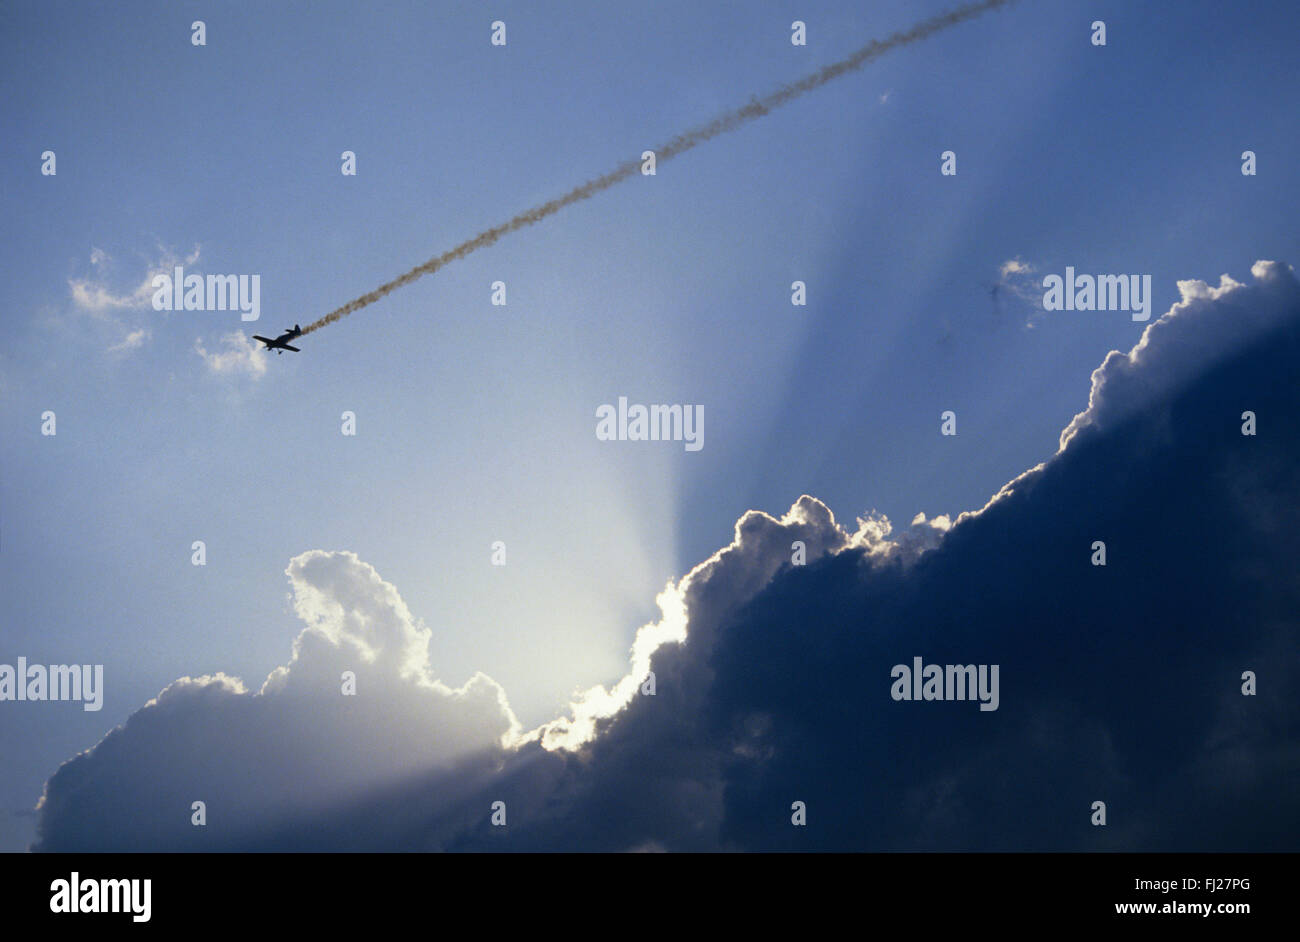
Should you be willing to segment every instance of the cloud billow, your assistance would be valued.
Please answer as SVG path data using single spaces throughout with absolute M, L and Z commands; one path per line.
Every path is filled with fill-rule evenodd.
M 289 818 L 320 813 L 355 795 L 410 775 L 452 767 L 472 756 L 497 755 L 519 729 L 499 685 L 480 673 L 455 690 L 435 679 L 427 659 L 428 630 L 413 618 L 393 587 L 352 553 L 312 551 L 295 558 L 287 571 L 294 593 L 294 609 L 309 625 L 298 635 L 290 664 L 273 671 L 259 691 L 250 693 L 238 679 L 220 675 L 176 680 L 92 749 L 66 762 L 48 781 L 40 809 L 37 849 L 225 849 L 247 845 Z M 206 803 L 207 826 L 191 825 L 192 802 Z M 357 695 L 342 695 L 344 671 L 355 674 Z

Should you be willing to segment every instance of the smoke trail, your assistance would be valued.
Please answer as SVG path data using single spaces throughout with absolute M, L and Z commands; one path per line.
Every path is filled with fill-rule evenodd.
M 981 0 L 932 18 L 882 40 L 874 40 L 848 57 L 736 109 L 730 110 L 704 125 L 678 135 L 656 151 L 656 162 L 661 163 L 717 136 L 734 130 L 894 49 L 914 43 L 985 12 L 1008 4 L 1014 0 Z M 373 303 L 397 289 L 479 249 L 492 245 L 502 236 L 535 223 L 570 205 L 584 200 L 636 174 L 640 167 L 640 159 L 633 159 L 557 198 L 519 214 L 507 222 L 484 231 L 467 241 L 332 311 L 302 330 L 305 335 Z

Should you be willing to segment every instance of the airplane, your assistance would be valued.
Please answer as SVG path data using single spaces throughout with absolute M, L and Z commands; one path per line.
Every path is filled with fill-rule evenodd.
M 252 338 L 265 344 L 268 349 L 275 349 L 278 355 L 285 350 L 300 352 L 299 348 L 290 345 L 288 341 L 302 335 L 302 330 L 296 323 L 293 329 L 287 330 L 275 339 L 271 339 L 257 335 Z

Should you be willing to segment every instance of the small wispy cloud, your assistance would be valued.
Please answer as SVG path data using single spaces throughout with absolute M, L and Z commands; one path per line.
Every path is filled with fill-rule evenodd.
M 1024 261 L 1017 256 L 1002 263 L 999 267 L 1000 278 L 1005 282 L 1010 276 L 1032 274 L 1035 270 L 1034 266 Z
M 170 274 L 177 265 L 190 266 L 199 259 L 200 249 L 197 245 L 191 253 L 181 258 L 171 250 L 160 248 L 158 257 L 149 263 L 143 278 L 131 287 L 121 288 L 115 287 L 111 279 L 113 260 L 105 251 L 97 247 L 91 248 L 90 261 L 96 273 L 93 277 L 71 278 L 68 283 L 74 305 L 83 312 L 98 316 L 102 316 L 113 310 L 131 310 L 149 307 L 154 290 L 152 283 L 155 275 Z
M 144 275 L 137 281 L 129 281 L 115 276 L 116 267 L 113 257 L 102 248 L 92 247 L 89 259 L 93 274 L 67 280 L 74 313 L 90 316 L 104 327 L 104 332 L 113 336 L 106 350 L 113 354 L 124 354 L 141 348 L 151 337 L 151 330 L 141 319 L 152 313 L 153 279 L 160 274 L 170 274 L 177 265 L 191 266 L 199 259 L 200 247 L 196 245 L 192 251 L 182 257 L 172 250 L 159 245 L 156 256 L 146 261 Z
M 123 340 L 118 343 L 111 345 L 108 349 L 110 353 L 125 353 L 139 348 L 150 338 L 151 334 L 147 328 L 139 328 L 128 333 Z
M 110 310 L 137 308 L 148 304 L 151 291 L 148 281 L 125 293 L 117 293 L 103 284 L 87 279 L 76 279 L 69 282 L 72 298 L 75 305 L 83 311 L 99 316 Z
M 1016 307 L 1027 305 L 1033 308 L 1026 317 L 1026 326 L 1033 327 L 1034 312 L 1041 312 L 1041 293 L 1035 277 L 1038 268 L 1033 264 L 1017 256 L 1000 263 L 998 267 L 998 281 L 992 286 L 991 293 L 995 307 L 1002 311 L 1004 303 L 1009 302 Z
M 201 339 L 196 340 L 195 351 L 204 361 L 212 373 L 224 375 L 247 375 L 257 378 L 263 375 L 267 369 L 265 352 L 258 344 L 242 332 L 236 331 L 224 335 L 220 338 L 222 349 L 210 352 L 205 348 Z

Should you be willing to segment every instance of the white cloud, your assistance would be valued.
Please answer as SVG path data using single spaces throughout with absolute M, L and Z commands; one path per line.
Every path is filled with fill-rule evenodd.
M 148 279 L 132 290 L 117 294 L 104 283 L 88 279 L 74 279 L 69 281 L 72 300 L 77 307 L 91 314 L 100 315 L 109 310 L 118 309 L 132 309 L 142 307 L 148 304 L 152 291 Z
M 141 347 L 145 341 L 149 339 L 152 333 L 146 328 L 139 328 L 128 333 L 119 343 L 111 345 L 108 349 L 110 353 L 124 353 Z
M 1006 280 L 1009 276 L 1016 275 L 1026 275 L 1031 273 L 1035 270 L 1033 266 L 1016 257 L 1003 262 L 999 267 L 999 274 L 1001 279 Z
M 154 289 L 152 285 L 153 278 L 159 274 L 170 274 L 177 265 L 190 266 L 199 259 L 200 248 L 196 245 L 193 251 L 182 260 L 171 250 L 161 249 L 158 257 L 148 264 L 144 277 L 132 287 L 121 289 L 113 287 L 107 276 L 112 260 L 104 250 L 92 247 L 90 260 L 97 273 L 95 277 L 69 279 L 69 288 L 74 305 L 84 312 L 101 317 L 112 311 L 126 311 L 150 308 Z
M 577 749 L 595 737 L 599 722 L 627 707 L 637 697 L 650 669 L 651 656 L 664 645 L 687 642 L 688 628 L 692 647 L 706 646 L 715 627 L 710 620 L 719 611 L 734 611 L 763 589 L 780 570 L 791 565 L 795 540 L 804 543 L 804 565 L 847 549 L 865 549 L 871 562 L 895 561 L 912 562 L 925 550 L 936 546 L 950 523 L 945 516 L 926 522 L 924 513 L 897 539 L 891 540 L 892 525 L 884 515 L 873 512 L 857 519 L 857 529 L 851 532 L 839 525 L 829 507 L 815 498 L 805 494 L 779 519 L 761 511 L 749 510 L 735 525 L 733 541 L 674 583 L 669 583 L 656 599 L 662 616 L 638 629 L 631 651 L 629 672 L 610 688 L 598 685 L 580 693 L 569 706 L 569 716 L 550 721 L 522 738 L 538 737 L 546 749 Z
M 996 302 L 1000 298 L 1031 306 L 1028 326 L 1032 326 L 1032 318 L 1041 312 L 1041 293 L 1037 279 L 1033 277 L 1038 268 L 1017 256 L 1001 263 L 998 268 L 998 280 L 992 287 L 992 294 Z
M 124 354 L 140 348 L 151 337 L 150 320 L 152 316 L 153 278 L 159 274 L 171 274 L 176 265 L 190 266 L 198 260 L 201 249 L 196 245 L 193 251 L 182 259 L 172 250 L 159 247 L 157 256 L 146 263 L 146 272 L 139 281 L 121 288 L 122 279 L 113 278 L 114 258 L 100 247 L 93 247 L 89 257 L 94 276 L 69 279 L 68 284 L 72 307 L 76 313 L 88 315 L 101 325 L 100 340 L 111 337 L 106 350 L 112 354 Z
M 472 756 L 495 754 L 518 739 L 519 725 L 499 684 L 480 672 L 455 689 L 435 677 L 428 659 L 429 629 L 413 617 L 395 588 L 352 553 L 315 550 L 294 558 L 287 569 L 296 611 L 306 624 L 294 642 L 290 663 L 273 671 L 258 691 L 252 694 L 240 679 L 221 674 L 177 679 L 91 750 L 65 763 L 50 781 L 42 801 L 47 815 L 77 817 L 78 793 L 87 787 L 120 796 L 131 822 L 147 821 L 156 833 L 134 836 L 166 846 L 183 846 L 196 839 L 187 808 L 196 797 L 206 801 L 219 839 L 250 838 L 296 814 L 313 813 L 375 789 L 449 767 Z M 355 695 L 343 695 L 344 671 L 355 674 Z M 184 813 L 158 814 L 161 807 L 178 808 Z M 112 821 L 95 824 L 112 832 Z
M 1077 414 L 1060 435 L 1060 451 L 1085 427 L 1111 425 L 1138 406 L 1169 393 L 1204 369 L 1208 364 L 1231 353 L 1291 315 L 1300 299 L 1300 286 L 1290 265 L 1260 260 L 1252 265 L 1253 285 L 1242 284 L 1223 274 L 1217 287 L 1200 280 L 1184 280 L 1177 283 L 1181 298 L 1166 314 L 1146 326 L 1138 343 L 1126 354 L 1113 349 L 1093 373 L 1088 408 Z
M 221 336 L 223 350 L 210 352 L 205 348 L 201 338 L 195 341 L 195 351 L 204 361 L 212 372 L 227 375 L 246 374 L 256 378 L 262 376 L 267 369 L 265 352 L 256 341 L 238 330 Z

